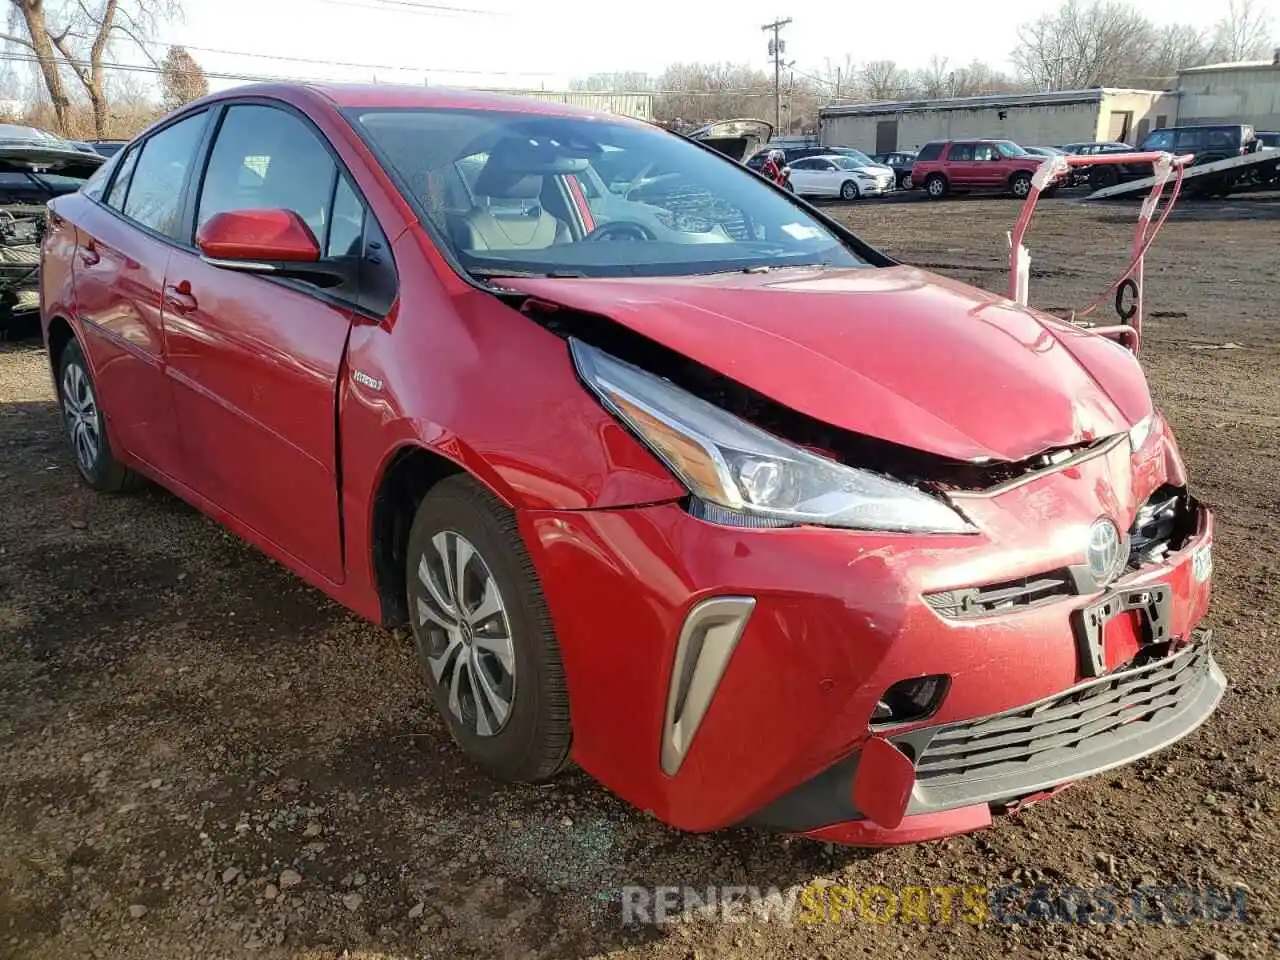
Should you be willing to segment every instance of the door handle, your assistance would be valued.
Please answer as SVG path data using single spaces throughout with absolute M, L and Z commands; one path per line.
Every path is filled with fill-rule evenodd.
M 83 264 L 87 266 L 91 266 L 100 262 L 101 257 L 96 248 L 96 246 L 91 239 L 80 251 L 79 255 Z
M 179 314 L 192 311 L 198 309 L 198 303 L 191 291 L 189 282 L 184 280 L 176 285 L 166 285 L 164 289 L 164 304 Z

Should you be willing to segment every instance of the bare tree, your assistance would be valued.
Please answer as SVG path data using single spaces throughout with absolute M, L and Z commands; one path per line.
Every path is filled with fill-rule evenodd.
M 208 82 L 201 67 L 183 46 L 171 46 L 161 65 L 160 81 L 162 92 L 162 104 L 167 112 L 207 94 L 209 90 Z
M 951 95 L 953 79 L 947 58 L 934 54 L 926 67 L 915 72 L 915 85 L 923 96 L 927 98 L 941 98 Z
M 950 75 L 950 95 L 960 97 L 1019 92 L 1025 89 L 1026 85 L 979 60 L 975 59 L 968 66 L 956 68 Z
M 653 81 L 648 74 L 638 71 L 593 73 L 587 77 L 571 79 L 569 84 L 570 90 L 616 92 L 644 92 L 652 89 Z
M 79 83 L 91 104 L 97 136 L 104 136 L 109 120 L 104 70 L 104 57 L 113 41 L 123 38 L 137 45 L 148 58 L 146 39 L 160 19 L 179 12 L 180 0 L 66 0 L 10 0 L 10 31 L 0 35 L 0 39 L 24 47 L 33 54 L 53 107 L 57 124 L 62 131 L 67 127 L 71 102 L 63 77 L 63 69 L 69 70 Z
M 891 60 L 879 60 L 866 63 L 862 68 L 861 77 L 866 96 L 872 100 L 891 100 L 903 95 L 910 89 L 910 77 Z
M 1214 53 L 1230 62 L 1262 57 L 1268 50 L 1271 35 L 1269 17 L 1264 10 L 1255 5 L 1254 0 L 1229 0 L 1227 14 L 1216 26 L 1214 32 Z
M 1133 6 L 1113 0 L 1093 0 L 1087 5 L 1079 0 L 1067 0 L 1058 10 L 1019 28 L 1019 47 L 1014 51 L 1013 59 L 1023 79 L 1032 86 L 1043 89 L 1085 88 L 1122 82 L 1142 60 L 1152 41 L 1153 27 Z
M 656 82 L 658 92 L 655 104 L 655 117 L 668 120 L 677 119 L 693 122 L 734 117 L 762 115 L 771 104 L 773 95 L 773 78 L 750 65 L 683 63 L 669 65 Z

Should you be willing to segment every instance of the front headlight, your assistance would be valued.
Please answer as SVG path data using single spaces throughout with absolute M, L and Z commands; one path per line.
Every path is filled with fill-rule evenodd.
M 695 497 L 731 512 L 737 523 L 751 517 L 764 524 L 812 524 L 860 529 L 928 533 L 974 533 L 974 529 L 949 503 L 915 488 L 867 471 L 848 467 L 784 441 L 657 377 L 573 338 L 569 341 L 578 373 L 604 404 L 662 459 Z
M 1150 434 L 1155 421 L 1156 414 L 1153 412 L 1137 422 L 1128 430 L 1131 452 L 1135 454 L 1143 448 Z

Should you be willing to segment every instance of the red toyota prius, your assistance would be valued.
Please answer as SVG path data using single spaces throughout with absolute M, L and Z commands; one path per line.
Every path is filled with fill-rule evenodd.
M 543 102 L 420 88 L 263 85 L 213 95 L 163 119 L 110 160 L 80 192 L 54 200 L 43 248 L 42 322 L 71 448 L 86 483 L 110 493 L 147 478 L 179 495 L 351 609 L 380 624 L 411 624 L 425 680 L 459 748 L 502 779 L 540 781 L 572 759 L 625 799 L 680 828 L 701 832 L 743 822 L 856 845 L 908 842 L 968 831 L 1072 781 L 1133 760 L 1187 735 L 1212 713 L 1226 686 L 1201 623 L 1210 595 L 1212 518 L 1189 492 L 1180 454 L 1131 351 L 1107 338 L 887 257 L 824 215 L 714 150 L 647 124 Z

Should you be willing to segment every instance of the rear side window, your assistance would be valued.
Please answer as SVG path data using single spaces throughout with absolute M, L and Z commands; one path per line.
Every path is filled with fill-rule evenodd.
M 970 143 L 958 143 L 952 145 L 948 155 L 948 161 L 972 161 L 974 158 L 974 144 Z
M 323 249 L 327 243 L 337 167 L 330 154 L 308 125 L 288 111 L 262 105 L 242 104 L 228 107 L 213 147 L 198 204 L 197 225 L 203 224 L 215 214 L 233 210 L 284 209 L 298 213 L 311 229 Z
M 122 159 L 119 170 L 106 197 L 105 204 L 123 213 L 124 202 L 140 151 L 140 147 L 135 147 L 127 152 Z
M 1199 130 L 1182 130 L 1176 132 L 1175 143 L 1175 149 L 1193 149 L 1205 145 L 1205 131 Z
M 140 152 L 127 189 L 122 210 L 125 215 L 138 223 L 173 239 L 180 239 L 182 212 L 183 187 L 188 172 L 194 162 L 207 117 L 204 111 L 180 121 L 147 138 L 140 146 Z
M 926 144 L 919 152 L 917 156 L 917 160 L 924 161 L 936 160 L 941 155 L 943 144 L 939 142 Z
M 1216 129 L 1208 131 L 1207 146 L 1221 148 L 1232 148 L 1241 146 L 1240 128 L 1226 128 L 1224 129 Z

